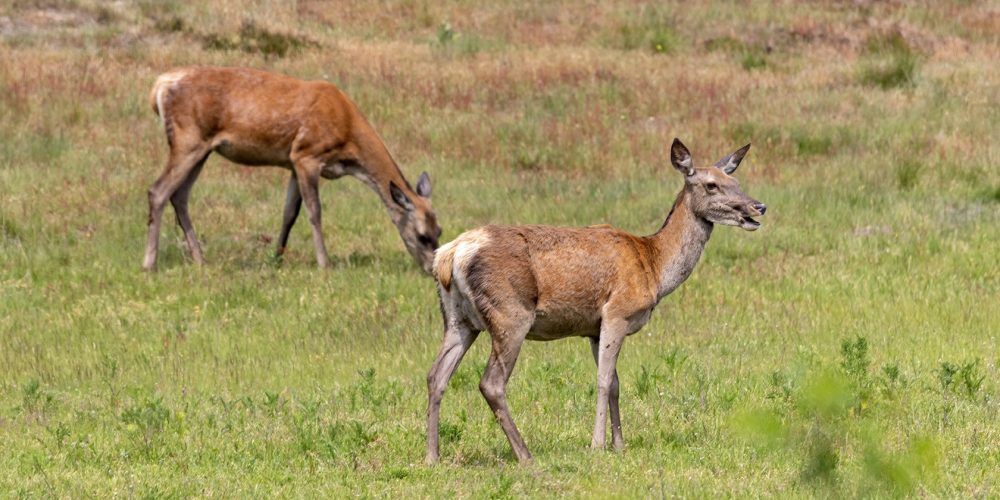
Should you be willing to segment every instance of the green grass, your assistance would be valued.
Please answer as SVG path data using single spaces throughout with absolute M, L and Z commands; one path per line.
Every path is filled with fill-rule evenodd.
M 872 5 L 867 15 L 905 22 L 905 38 L 888 38 L 835 5 L 732 4 L 664 9 L 613 5 L 571 10 L 569 5 L 389 2 L 378 12 L 342 5 L 260 2 L 24 2 L 0 7 L 0 46 L 0 318 L 0 491 L 12 496 L 408 496 L 878 496 L 990 497 L 999 494 L 1000 296 L 1000 202 L 998 68 L 982 4 Z M 442 407 L 442 464 L 424 467 L 425 376 L 443 334 L 434 284 L 417 270 L 371 191 L 352 179 L 323 183 L 324 226 L 334 269 L 316 271 L 307 223 L 299 221 L 284 262 L 271 259 L 287 174 L 281 170 L 239 168 L 213 156 L 193 191 L 191 212 L 209 263 L 200 269 L 189 262 L 180 231 L 166 215 L 157 275 L 141 273 L 148 188 L 163 166 L 167 145 L 146 100 L 153 79 L 171 66 L 196 63 L 254 66 L 338 83 L 370 118 L 411 180 L 426 169 L 434 182 L 434 205 L 448 240 L 482 223 L 611 224 L 642 235 L 658 229 L 682 183 L 665 158 L 669 140 L 678 135 L 692 148 L 696 162 L 709 162 L 751 140 L 753 148 L 737 175 L 746 191 L 770 206 L 757 233 L 718 227 L 693 277 L 659 305 L 649 325 L 625 342 L 619 365 L 626 452 L 590 452 L 596 374 L 586 340 L 526 344 L 509 386 L 509 404 L 537 464 L 521 468 L 477 389 L 490 344 L 482 335 L 452 379 Z M 205 48 L 199 32 L 237 40 L 248 21 L 263 32 L 312 41 L 287 51 Z M 921 60 L 902 80 L 861 79 L 869 64 L 898 57 L 900 42 Z

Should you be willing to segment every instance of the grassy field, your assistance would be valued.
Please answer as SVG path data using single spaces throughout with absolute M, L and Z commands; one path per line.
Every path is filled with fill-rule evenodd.
M 0 497 L 366 496 L 895 496 L 995 497 L 1000 494 L 1000 63 L 1000 14 L 994 2 L 669 2 L 451 2 L 179 1 L 5 0 L 0 15 Z M 662 303 L 645 329 L 625 342 L 620 364 L 625 453 L 590 452 L 596 374 L 586 340 L 526 344 L 509 388 L 509 403 L 537 464 L 519 467 L 477 388 L 489 347 L 482 336 L 458 370 L 444 399 L 442 464 L 423 466 L 426 374 L 443 333 L 434 285 L 412 262 L 375 196 L 353 179 L 324 183 L 321 192 L 332 271 L 315 270 L 307 222 L 299 220 L 284 262 L 272 259 L 287 173 L 239 167 L 213 156 L 193 191 L 191 212 L 210 263 L 194 267 L 168 208 L 157 275 L 139 271 L 146 227 L 146 191 L 165 164 L 166 139 L 146 100 L 155 75 L 185 64 L 247 65 L 335 83 L 351 95 L 379 131 L 411 181 L 428 170 L 445 241 L 474 226 L 492 223 L 610 224 L 642 235 L 658 229 L 682 183 L 666 158 L 669 141 L 677 135 L 706 163 L 751 140 L 755 145 L 737 175 L 747 192 L 770 207 L 759 232 L 718 228 L 692 278 Z

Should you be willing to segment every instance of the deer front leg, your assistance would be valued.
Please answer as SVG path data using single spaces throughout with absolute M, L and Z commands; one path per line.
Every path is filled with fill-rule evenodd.
M 619 391 L 620 385 L 617 370 L 615 368 L 609 392 L 609 403 L 611 424 L 612 428 L 613 446 L 615 450 L 623 450 L 624 446 L 619 407 Z M 590 344 L 595 363 L 599 365 L 599 338 L 595 337 L 590 337 Z
M 320 168 L 318 164 L 314 165 L 307 161 L 296 161 L 295 165 L 297 182 L 300 194 L 306 207 L 312 229 L 313 240 L 317 259 L 317 263 L 320 268 L 329 268 L 329 259 L 324 242 L 321 224 L 321 209 L 318 190 Z
M 300 212 L 302 201 L 297 178 L 293 171 L 289 180 L 283 214 L 283 221 L 276 252 L 276 257 L 280 257 L 285 253 L 290 232 Z
M 594 432 L 591 447 L 595 449 L 603 449 L 605 445 L 607 417 L 612 385 L 615 380 L 617 358 L 625 336 L 625 321 L 604 320 L 602 324 L 597 350 L 597 405 Z

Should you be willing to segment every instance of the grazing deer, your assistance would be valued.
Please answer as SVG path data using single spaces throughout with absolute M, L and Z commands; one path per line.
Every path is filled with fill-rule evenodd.
M 691 274 L 716 224 L 730 225 L 753 231 L 761 225 L 753 218 L 764 214 L 766 206 L 744 194 L 732 176 L 750 146 L 746 145 L 710 167 L 696 167 L 687 148 L 676 138 L 671 146 L 671 162 L 684 176 L 684 185 L 662 227 L 652 236 L 638 237 L 605 225 L 582 228 L 565 228 L 533 225 L 511 226 L 485 226 L 465 233 L 436 251 L 433 273 L 437 281 L 445 325 L 443 344 L 428 374 L 428 423 L 427 463 L 437 462 L 439 454 L 439 420 L 441 397 L 457 365 L 482 330 L 489 331 L 493 348 L 479 387 L 520 461 L 529 463 L 531 456 L 510 415 L 506 399 L 506 386 L 524 340 L 551 340 L 574 336 L 588 337 L 597 368 L 597 409 L 592 448 L 605 447 L 605 429 L 609 407 L 614 449 L 623 449 L 619 404 L 619 382 L 615 364 L 624 338 L 645 326 L 655 306 Z
M 188 67 L 166 72 L 155 81 L 150 97 L 152 108 L 162 119 L 170 149 L 165 171 L 149 190 L 148 238 L 143 267 L 147 270 L 155 270 L 161 218 L 167 200 L 171 201 L 195 263 L 201 264 L 204 258 L 188 214 L 188 195 L 207 158 L 213 151 L 234 162 L 249 166 L 279 166 L 291 171 L 277 251 L 278 257 L 284 253 L 290 231 L 304 201 L 310 221 L 318 266 L 328 268 L 329 260 L 322 234 L 318 186 L 320 177 L 334 179 L 347 175 L 360 179 L 380 197 L 411 255 L 428 274 L 441 231 L 431 207 L 431 184 L 426 172 L 421 175 L 416 190 L 412 189 L 376 132 L 350 99 L 334 85 L 321 81 L 307 81 L 246 68 Z

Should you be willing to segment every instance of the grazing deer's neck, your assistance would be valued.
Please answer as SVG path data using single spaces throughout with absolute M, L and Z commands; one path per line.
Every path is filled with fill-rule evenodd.
M 385 145 L 367 122 L 360 133 L 356 134 L 355 143 L 358 148 L 357 156 L 361 168 L 355 175 L 377 194 L 386 208 L 393 223 L 396 224 L 403 215 L 403 211 L 392 199 L 389 186 L 392 181 L 402 189 L 408 189 L 409 185 Z
M 713 227 L 712 223 L 694 214 L 689 207 L 687 190 L 682 190 L 664 224 L 657 233 L 649 237 L 653 258 L 653 268 L 658 278 L 657 300 L 670 293 L 686 280 L 696 265 L 712 232 Z

